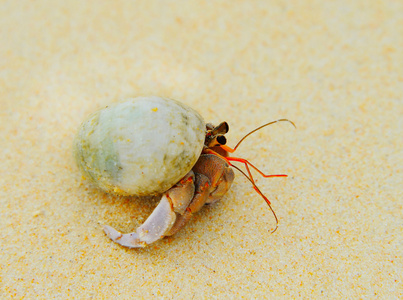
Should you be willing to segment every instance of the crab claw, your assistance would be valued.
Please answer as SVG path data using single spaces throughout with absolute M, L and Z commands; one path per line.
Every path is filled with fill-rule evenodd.
M 123 234 L 111 227 L 106 225 L 103 227 L 104 231 L 109 238 L 120 245 L 132 248 L 143 247 L 160 239 L 164 236 L 166 232 L 170 230 L 176 219 L 176 215 L 172 208 L 170 201 L 166 194 L 164 194 L 161 199 L 160 203 L 158 205 L 147 219 L 135 232 Z
M 144 223 L 134 232 L 126 234 L 121 233 L 109 226 L 104 226 L 104 231 L 109 238 L 120 245 L 131 248 L 144 247 L 166 236 L 171 236 L 181 229 L 191 218 L 193 214 L 200 210 L 205 203 L 210 204 L 219 200 L 227 192 L 231 185 L 234 178 L 234 174 L 227 161 L 215 155 L 207 154 L 201 156 L 195 166 L 176 184 L 162 195 L 161 201 Z
M 132 248 L 143 247 L 156 241 L 167 235 L 177 219 L 177 216 L 183 215 L 193 197 L 195 188 L 194 183 L 195 176 L 193 171 L 189 171 L 181 180 L 164 194 L 161 199 L 160 202 L 145 222 L 132 233 L 123 234 L 111 227 L 106 225 L 104 227 L 104 231 L 108 237 L 117 243 L 123 246 Z

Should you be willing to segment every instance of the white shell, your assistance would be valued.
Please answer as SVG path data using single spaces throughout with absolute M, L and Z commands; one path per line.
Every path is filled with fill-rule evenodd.
M 78 165 L 86 177 L 90 178 L 100 188 L 106 191 L 124 195 L 136 195 L 141 196 L 161 193 L 169 189 L 191 170 L 201 154 L 204 143 L 206 127 L 205 122 L 199 114 L 189 107 L 177 101 L 153 96 L 130 99 L 124 102 L 109 106 L 93 114 L 80 126 L 74 142 L 74 154 Z

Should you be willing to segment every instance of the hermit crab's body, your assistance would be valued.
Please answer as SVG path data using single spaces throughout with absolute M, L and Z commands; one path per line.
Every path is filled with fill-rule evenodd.
M 227 161 L 220 155 L 209 149 L 220 143 L 215 140 L 228 131 L 228 127 L 223 123 L 216 127 L 206 124 L 197 112 L 181 103 L 173 100 L 156 97 L 140 97 L 110 106 L 93 114 L 81 125 L 74 142 L 74 152 L 77 163 L 82 172 L 100 188 L 111 193 L 140 196 L 162 194 L 161 201 L 145 222 L 134 233 L 122 234 L 107 225 L 103 229 L 113 241 L 128 247 L 143 247 L 161 238 L 176 233 L 204 204 L 216 202 L 229 190 L 234 178 L 234 174 Z
M 247 136 L 268 125 L 281 121 L 287 121 L 296 126 L 288 119 L 281 119 L 263 125 L 245 135 L 233 149 L 227 146 L 225 135 L 229 130 L 227 122 L 223 122 L 217 126 L 206 124 L 197 112 L 183 104 L 174 100 L 157 97 L 140 97 L 107 107 L 91 115 L 80 127 L 74 142 L 74 154 L 78 165 L 85 176 L 90 179 L 100 188 L 107 192 L 123 195 L 143 196 L 161 194 L 161 201 L 145 222 L 134 233 L 122 234 L 109 226 L 104 227 L 105 233 L 114 241 L 121 245 L 129 247 L 143 247 L 165 236 L 172 235 L 185 225 L 192 215 L 204 205 L 220 200 L 229 189 L 234 179 L 234 172 L 230 167 L 236 168 L 247 177 L 258 194 L 266 201 L 276 220 L 276 226 L 273 233 L 277 228 L 278 221 L 268 199 L 264 196 L 256 185 L 249 168 L 250 166 L 265 177 L 285 176 L 287 175 L 265 175 L 247 160 L 229 156 Z M 245 164 L 247 174 L 231 163 L 235 161 Z

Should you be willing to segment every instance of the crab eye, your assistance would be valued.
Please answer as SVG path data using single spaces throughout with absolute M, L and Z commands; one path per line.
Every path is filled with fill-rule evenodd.
M 216 140 L 217 140 L 217 142 L 221 145 L 225 145 L 227 141 L 225 137 L 226 136 L 220 135 L 222 136 L 218 136 Z
M 227 122 L 223 122 L 219 125 L 223 134 L 228 133 L 229 129 L 229 126 Z

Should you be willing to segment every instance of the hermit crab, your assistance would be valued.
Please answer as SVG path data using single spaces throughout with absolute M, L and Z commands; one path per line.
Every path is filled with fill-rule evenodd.
M 269 201 L 257 187 L 250 171 L 250 167 L 256 170 L 264 177 L 283 176 L 287 175 L 265 175 L 247 160 L 229 156 L 247 136 L 265 126 L 281 121 L 287 121 L 294 125 L 290 120 L 282 119 L 265 124 L 248 133 L 234 148 L 227 147 L 225 135 L 229 129 L 228 123 L 223 122 L 217 126 L 204 122 L 203 118 L 194 110 L 180 102 L 170 99 L 153 96 L 133 98 L 120 103 L 111 105 L 92 114 L 80 127 L 74 140 L 73 151 L 78 166 L 86 178 L 90 179 L 96 186 L 106 192 L 120 195 L 137 196 L 162 195 L 160 202 L 145 222 L 132 233 L 123 234 L 109 226 L 104 226 L 105 234 L 115 242 L 126 247 L 144 247 L 166 236 L 172 235 L 182 228 L 204 204 L 211 204 L 221 199 L 230 188 L 234 178 L 233 167 L 239 170 L 252 184 L 257 193 L 261 195 L 273 213 L 276 223 L 275 231 L 278 225 L 278 221 Z M 247 174 L 233 164 L 234 161 L 245 164 Z

